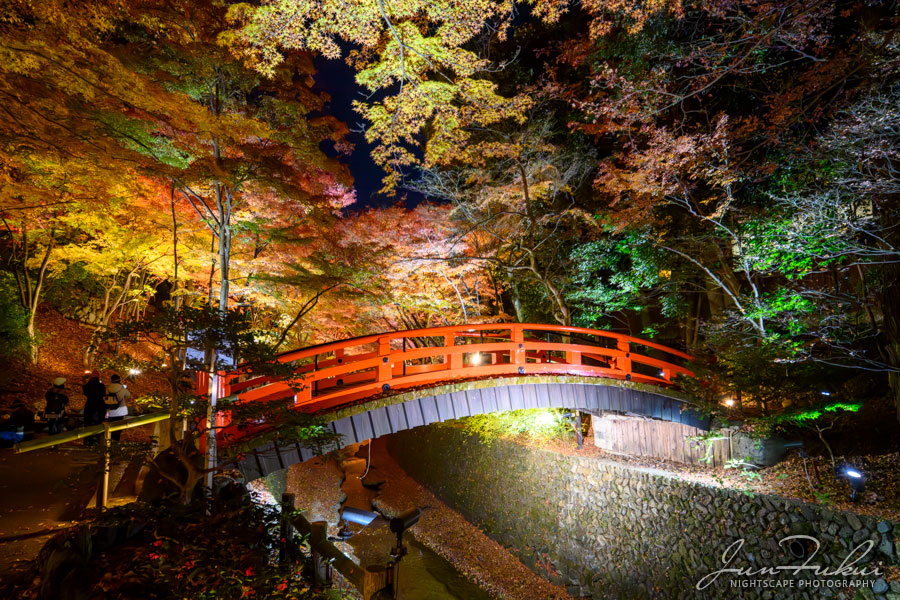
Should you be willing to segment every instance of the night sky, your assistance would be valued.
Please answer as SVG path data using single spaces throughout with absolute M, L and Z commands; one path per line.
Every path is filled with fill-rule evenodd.
M 316 68 L 314 91 L 327 92 L 332 99 L 325 105 L 324 112 L 337 118 L 346 123 L 351 131 L 347 139 L 355 145 L 354 152 L 347 163 L 354 178 L 354 186 L 357 192 L 357 203 L 351 206 L 351 210 L 369 207 L 388 206 L 398 202 L 407 195 L 406 206 L 413 206 L 422 200 L 422 195 L 400 189 L 396 197 L 387 197 L 378 193 L 382 186 L 381 181 L 385 174 L 382 168 L 375 164 L 371 157 L 372 145 L 367 143 L 362 132 L 365 127 L 362 117 L 352 109 L 352 100 L 365 98 L 363 91 L 355 82 L 355 71 L 341 59 L 333 60 L 318 57 L 313 60 Z M 326 152 L 333 155 L 333 150 L 327 142 L 322 145 Z

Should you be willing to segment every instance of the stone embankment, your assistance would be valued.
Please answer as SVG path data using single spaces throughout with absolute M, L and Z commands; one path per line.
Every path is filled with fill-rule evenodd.
M 456 427 L 443 426 L 409 430 L 387 438 L 389 450 L 407 473 L 498 542 L 511 549 L 528 566 L 568 589 L 572 595 L 588 595 L 594 598 L 800 598 L 855 597 L 900 600 L 900 581 L 895 581 L 900 550 L 900 523 L 879 519 L 769 495 L 755 494 L 688 481 L 659 470 L 629 466 L 592 456 L 567 455 L 501 440 L 486 446 Z M 855 561 L 849 557 L 855 547 L 864 555 L 853 568 L 866 570 L 866 574 L 821 575 L 809 571 L 776 569 L 774 574 L 758 574 L 760 568 L 809 564 L 835 569 Z M 726 566 L 752 570 L 757 574 L 715 573 Z

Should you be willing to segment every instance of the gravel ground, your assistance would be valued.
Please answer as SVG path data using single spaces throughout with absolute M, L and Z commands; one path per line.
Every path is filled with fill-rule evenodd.
M 427 507 L 418 524 L 411 529 L 417 540 L 453 564 L 458 571 L 496 598 L 503 600 L 550 600 L 571 598 L 563 588 L 554 585 L 530 570 L 505 548 L 492 540 L 457 512 L 451 509 L 421 485 L 407 475 L 388 453 L 383 443 L 376 439 L 372 448 L 372 478 L 385 481 L 373 503 L 374 509 L 390 517 L 415 506 Z M 314 459 L 290 468 L 287 479 L 287 490 L 295 494 L 298 507 L 308 511 L 307 517 L 311 520 L 324 520 L 329 522 L 329 532 L 334 535 L 337 515 L 345 496 L 340 487 L 345 474 L 336 460 Z M 349 545 L 339 544 L 352 558 L 353 550 Z
M 344 474 L 339 464 L 334 460 L 325 461 L 321 458 L 315 458 L 293 466 L 288 470 L 286 487 L 287 491 L 295 494 L 295 506 L 304 511 L 304 515 L 309 522 L 322 521 L 328 522 L 330 531 L 336 527 L 341 504 L 346 496 L 341 490 L 341 484 L 344 478 Z

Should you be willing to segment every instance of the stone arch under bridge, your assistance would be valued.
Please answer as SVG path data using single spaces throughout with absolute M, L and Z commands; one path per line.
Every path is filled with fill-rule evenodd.
M 415 390 L 375 399 L 337 410 L 326 415 L 334 432 L 342 435 L 342 447 L 413 428 L 474 415 L 534 408 L 569 408 L 596 415 L 607 413 L 634 415 L 680 424 L 703 430 L 709 430 L 709 419 L 686 407 L 685 396 L 677 391 L 647 384 L 592 377 L 542 375 L 468 381 Z M 250 481 L 315 457 L 315 451 L 298 443 L 270 442 L 242 455 L 242 460 L 232 464 Z

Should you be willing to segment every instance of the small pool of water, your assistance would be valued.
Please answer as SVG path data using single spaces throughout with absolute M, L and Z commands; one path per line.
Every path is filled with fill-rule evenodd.
M 435 600 L 444 599 L 475 600 L 490 600 L 491 596 L 459 573 L 451 563 L 416 540 L 411 533 L 405 533 L 403 540 L 408 552 L 401 561 L 399 569 L 399 590 L 397 600 Z M 390 558 L 390 550 L 396 542 L 396 536 L 390 532 L 387 520 L 381 516 L 360 531 L 359 525 L 351 525 L 351 531 L 359 531 L 346 542 L 361 566 L 385 565 Z M 343 461 L 346 478 L 341 488 L 347 496 L 344 505 L 372 511 L 372 500 L 378 492 L 364 487 L 359 478 L 365 473 L 366 459 L 357 458 Z
M 411 536 L 406 542 L 408 553 L 401 561 L 399 575 L 399 600 L 434 600 L 441 599 L 490 600 L 491 596 L 459 573 L 452 564 L 420 543 Z
M 448 599 L 471 600 L 488 600 L 492 597 L 486 592 L 460 574 L 451 563 L 419 542 L 408 532 L 403 539 L 408 552 L 399 563 L 399 591 L 398 600 L 429 600 Z M 345 542 L 352 547 L 354 553 L 364 566 L 385 565 L 390 558 L 390 550 L 397 538 L 389 531 L 386 521 L 379 519 L 362 532 Z

